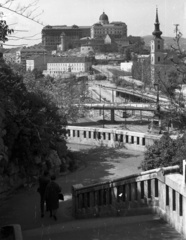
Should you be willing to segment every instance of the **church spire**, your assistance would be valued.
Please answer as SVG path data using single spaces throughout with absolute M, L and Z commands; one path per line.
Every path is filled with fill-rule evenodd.
M 154 27 L 155 25 L 155 30 L 151 33 L 153 34 L 155 38 L 161 38 L 162 32 L 163 31 L 160 31 L 159 27 L 160 23 L 159 25 L 158 11 L 158 8 L 156 8 L 156 17 Z
M 156 6 L 156 23 L 159 23 L 158 14 L 158 8 Z

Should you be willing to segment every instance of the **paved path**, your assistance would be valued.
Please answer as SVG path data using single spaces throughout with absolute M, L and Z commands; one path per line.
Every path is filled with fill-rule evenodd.
M 71 212 L 71 187 L 73 184 L 84 183 L 82 184 L 87 185 L 98 182 L 109 180 L 114 178 L 132 174 L 136 172 L 139 172 L 138 167 L 140 163 L 143 158 L 143 153 L 130 151 L 122 149 L 101 148 L 97 147 L 92 148 L 89 146 L 70 144 L 69 148 L 76 150 L 80 150 L 83 158 L 83 166 L 77 171 L 61 177 L 58 179 L 58 183 L 62 186 L 63 191 L 65 195 L 65 201 L 60 203 L 60 206 L 58 214 L 58 223 L 62 223 L 67 222 L 73 220 Z M 37 186 L 33 187 L 28 190 L 23 189 L 19 190 L 17 194 L 13 196 L 6 201 L 1 204 L 0 211 L 0 226 L 2 225 L 14 223 L 20 224 L 23 230 L 37 228 L 43 226 L 51 226 L 57 224 L 54 220 L 49 218 L 49 214 L 47 212 L 45 217 L 41 219 L 40 217 L 39 204 L 39 195 L 36 190 Z
M 145 215 L 146 216 L 124 217 L 109 218 L 82 220 L 78 220 L 67 223 L 59 224 L 52 227 L 44 227 L 28 231 L 24 231 L 23 234 L 24 240 L 33 240 L 37 239 L 48 240 L 63 240 L 61 239 L 70 240 L 151 240 L 163 240 L 167 239 L 172 240 L 183 240 L 182 236 L 174 230 L 166 223 L 155 216 L 149 215 Z
M 72 217 L 71 186 L 77 183 L 82 183 L 85 185 L 128 175 L 139 172 L 138 167 L 143 158 L 143 153 L 120 149 L 94 148 L 90 149 L 90 146 L 70 144 L 69 147 L 74 150 L 80 150 L 84 157 L 82 167 L 77 171 L 61 177 L 58 179 L 58 183 L 62 186 L 65 197 L 65 201 L 60 203 L 60 207 L 58 213 L 58 218 L 57 222 L 50 218 L 48 213 L 46 213 L 44 218 L 40 218 L 39 203 L 39 194 L 36 192 L 37 186 L 33 187 L 28 190 L 22 189 L 15 195 L 11 197 L 0 206 L 0 225 L 4 225 L 13 223 L 20 224 L 22 228 L 24 240 L 59 240 L 63 239 L 68 240 L 126 240 L 158 239 L 182 240 L 181 236 L 168 225 L 150 215 L 146 216 L 125 217 L 107 218 L 99 218 L 87 220 L 76 220 Z

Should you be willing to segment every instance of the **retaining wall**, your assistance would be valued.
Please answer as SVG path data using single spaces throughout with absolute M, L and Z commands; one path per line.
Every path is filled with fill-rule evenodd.
M 67 129 L 68 130 L 67 139 L 68 142 L 73 143 L 91 145 L 101 146 L 116 147 L 124 147 L 128 149 L 136 150 L 141 151 L 145 151 L 147 146 L 151 145 L 155 142 L 153 141 L 160 139 L 161 135 L 151 135 L 143 133 L 123 130 L 110 129 L 106 128 L 83 127 L 72 126 L 68 126 Z

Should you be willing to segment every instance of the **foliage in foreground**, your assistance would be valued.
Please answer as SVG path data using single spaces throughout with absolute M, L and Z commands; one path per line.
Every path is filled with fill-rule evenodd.
M 66 150 L 65 133 L 66 119 L 62 112 L 61 113 L 54 102 L 50 101 L 50 98 L 44 93 L 39 90 L 37 91 L 28 91 L 21 76 L 13 72 L 11 68 L 4 63 L 3 59 L 0 59 L 0 96 L 1 118 L 1 132 L 0 151 L 1 160 L 0 161 L 0 174 L 6 174 L 9 170 L 9 165 L 11 162 L 23 169 L 24 175 L 29 175 L 31 169 L 35 164 L 39 162 L 41 163 L 46 161 L 51 149 L 59 152 L 60 148 Z
M 163 135 L 161 139 L 159 141 L 155 141 L 153 145 L 148 147 L 145 153 L 143 162 L 141 163 L 140 168 L 145 171 L 151 169 L 164 167 L 176 165 L 180 165 L 182 164 L 182 160 L 185 159 L 186 155 L 186 134 L 185 132 L 182 136 L 176 139 L 172 139 L 168 134 Z

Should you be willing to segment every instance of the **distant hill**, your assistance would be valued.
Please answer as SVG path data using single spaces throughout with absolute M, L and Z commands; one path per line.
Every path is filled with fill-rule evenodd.
M 172 37 L 168 37 L 162 36 L 163 40 L 164 38 L 165 48 L 170 48 L 170 46 L 175 44 L 174 38 Z M 153 38 L 153 37 L 152 35 L 149 35 L 142 37 L 144 39 L 145 43 L 146 46 L 150 46 L 150 42 Z M 182 48 L 182 49 L 186 50 L 186 38 L 181 38 L 180 44 Z

